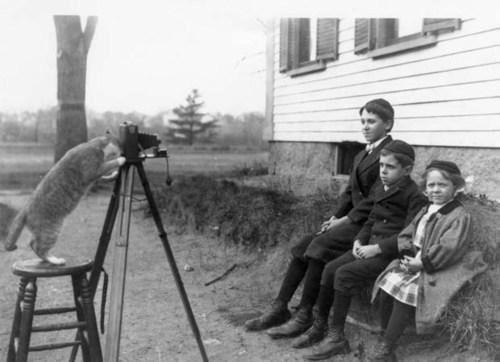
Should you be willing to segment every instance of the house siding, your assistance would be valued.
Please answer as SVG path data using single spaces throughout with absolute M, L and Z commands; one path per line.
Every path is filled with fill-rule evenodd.
M 370 99 L 382 97 L 390 101 L 396 112 L 396 120 L 393 132 L 394 137 L 403 139 L 414 145 L 433 146 L 499 147 L 500 121 L 500 24 L 488 23 L 473 19 L 463 21 L 461 30 L 439 35 L 437 45 L 374 60 L 366 55 L 354 55 L 354 19 L 341 19 L 339 29 L 339 60 L 327 63 L 326 71 L 291 78 L 278 70 L 279 48 L 275 49 L 275 67 L 273 121 L 274 141 L 305 141 L 320 142 L 363 141 L 359 128 L 358 108 Z M 277 40 L 274 44 L 279 44 L 279 26 L 275 26 Z
M 375 59 L 366 54 L 354 55 L 354 19 L 339 19 L 339 58 L 329 63 L 324 71 L 293 77 L 279 71 L 279 21 L 274 23 L 274 52 L 271 52 L 274 78 L 272 84 L 272 113 L 271 162 L 274 174 L 303 177 L 305 168 L 309 177 L 325 181 L 323 186 L 338 182 L 334 177 L 336 166 L 329 163 L 323 168 L 315 167 L 311 170 L 303 161 L 309 159 L 304 153 L 309 149 L 326 151 L 344 141 L 364 142 L 360 130 L 358 109 L 370 99 L 382 97 L 391 102 L 395 110 L 395 124 L 391 134 L 395 138 L 402 139 L 415 146 L 417 153 L 414 175 L 417 179 L 430 159 L 437 158 L 449 159 L 457 162 L 467 176 L 475 176 L 472 191 L 499 200 L 500 159 L 500 23 L 481 19 L 463 19 L 460 30 L 437 35 L 437 45 Z M 292 161 L 294 154 L 302 159 L 299 169 Z M 275 166 L 285 160 L 283 155 L 288 153 L 286 167 Z M 325 148 L 320 144 L 330 144 Z

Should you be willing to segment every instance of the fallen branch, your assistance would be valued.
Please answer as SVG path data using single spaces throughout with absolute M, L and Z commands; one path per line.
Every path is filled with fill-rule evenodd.
M 237 267 L 237 264 L 235 263 L 229 268 L 221 275 L 205 283 L 204 286 L 208 286 L 214 283 L 223 279 L 224 278 L 232 271 Z

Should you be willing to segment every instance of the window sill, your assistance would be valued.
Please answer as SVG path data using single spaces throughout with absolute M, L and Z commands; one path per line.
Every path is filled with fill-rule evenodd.
M 316 72 L 322 71 L 326 69 L 326 63 L 323 61 L 315 61 L 303 65 L 298 68 L 293 69 L 288 71 L 287 73 L 290 77 L 294 77 L 303 75 Z
M 384 57 L 407 51 L 420 49 L 421 48 L 431 46 L 437 44 L 437 37 L 433 35 L 430 36 L 420 37 L 419 38 L 401 42 L 371 51 L 366 54 L 367 56 L 375 59 Z

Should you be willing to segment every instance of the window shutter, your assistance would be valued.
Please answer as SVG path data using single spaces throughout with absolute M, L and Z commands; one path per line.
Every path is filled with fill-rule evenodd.
M 306 62 L 310 60 L 310 18 L 301 18 L 297 20 L 297 28 L 298 42 L 298 65 L 303 62 Z
M 287 18 L 281 18 L 280 21 L 280 66 L 279 68 L 280 72 L 286 72 L 290 67 L 290 44 L 291 46 L 290 27 L 291 19 Z
M 422 31 L 424 34 L 429 32 L 438 33 L 448 31 L 454 31 L 460 29 L 461 23 L 461 19 L 451 18 L 424 18 L 423 23 L 423 27 Z
M 374 19 L 364 18 L 355 19 L 355 44 L 354 53 L 356 54 L 363 53 L 374 48 L 374 29 L 375 24 Z
M 333 18 L 318 18 L 317 33 L 317 46 L 316 59 L 321 60 L 325 59 L 334 60 L 338 58 L 338 36 L 339 19 Z
M 392 43 L 394 39 L 398 38 L 398 19 L 392 18 L 382 18 L 374 20 L 376 29 L 375 32 L 375 38 L 374 42 L 375 44 L 374 48 L 381 48 L 387 46 Z
M 288 52 L 289 60 L 289 69 L 294 69 L 299 67 L 300 45 L 300 28 L 301 18 L 290 18 L 289 25 L 289 54 Z

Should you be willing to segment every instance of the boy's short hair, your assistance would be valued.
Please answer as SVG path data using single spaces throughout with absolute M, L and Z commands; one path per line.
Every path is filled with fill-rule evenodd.
M 385 122 L 391 121 L 392 123 L 391 129 L 386 132 L 390 132 L 394 123 L 394 110 L 390 103 L 387 100 L 380 98 L 368 101 L 365 105 L 360 108 L 359 113 L 361 115 L 364 109 L 368 112 L 373 113 L 377 115 Z
M 395 158 L 403 167 L 412 166 L 414 165 L 415 153 L 411 145 L 401 140 L 393 140 L 383 147 L 380 153 L 383 156 L 393 155 Z

